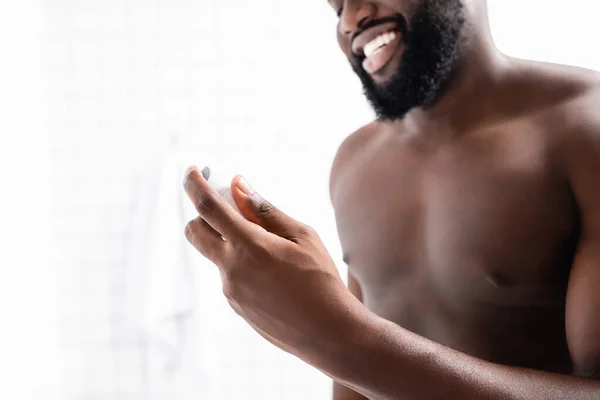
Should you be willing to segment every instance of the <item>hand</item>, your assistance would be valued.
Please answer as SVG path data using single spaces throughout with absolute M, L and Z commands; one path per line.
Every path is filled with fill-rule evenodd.
M 284 350 L 296 355 L 310 358 L 311 354 L 328 352 L 345 337 L 352 334 L 357 309 L 362 306 L 346 288 L 330 256 L 316 233 L 309 227 L 287 216 L 261 197 L 239 175 L 233 179 L 231 189 L 235 200 L 243 215 L 238 214 L 207 182 L 195 167 L 190 167 L 186 173 L 184 188 L 200 216 L 187 224 L 185 232 L 188 241 L 202 254 L 219 267 L 223 285 L 223 292 L 233 309 L 267 340 Z

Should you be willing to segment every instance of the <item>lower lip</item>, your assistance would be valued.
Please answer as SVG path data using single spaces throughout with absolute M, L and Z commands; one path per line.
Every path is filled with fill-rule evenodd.
M 379 50 L 374 53 L 370 55 L 370 57 L 364 59 L 362 65 L 366 72 L 370 74 L 376 73 L 385 67 L 392 59 L 398 50 L 399 46 L 400 39 L 400 35 L 397 33 L 395 38 L 389 43 Z

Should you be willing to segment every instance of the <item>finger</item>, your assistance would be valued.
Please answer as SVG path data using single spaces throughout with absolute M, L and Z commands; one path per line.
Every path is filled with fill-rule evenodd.
M 231 244 L 223 240 L 220 233 L 216 231 L 205 221 L 200 216 L 186 224 L 185 235 L 188 241 L 205 257 L 220 267 L 222 267 L 226 264 L 231 252 Z
M 309 228 L 289 216 L 274 206 L 255 191 L 242 176 L 237 175 L 233 180 L 231 190 L 238 207 L 246 219 L 259 225 L 269 232 L 295 242 L 308 232 Z
M 190 167 L 186 172 L 184 180 L 184 187 L 188 196 L 194 205 L 199 214 L 212 228 L 218 232 L 228 240 L 238 241 L 246 241 L 251 235 L 253 226 L 234 210 L 219 194 L 215 189 L 210 186 L 196 167 Z

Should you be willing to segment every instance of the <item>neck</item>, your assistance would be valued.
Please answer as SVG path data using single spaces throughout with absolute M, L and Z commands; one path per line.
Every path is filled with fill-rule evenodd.
M 507 61 L 503 55 L 498 51 L 493 43 L 487 23 L 487 17 L 470 15 L 470 21 L 483 21 L 478 24 L 473 22 L 465 26 L 466 32 L 479 33 L 464 41 L 464 49 L 452 79 L 439 99 L 433 106 L 426 108 L 421 107 L 413 110 L 408 113 L 402 123 L 413 127 L 417 130 L 431 130 L 449 132 L 463 132 L 489 114 L 489 110 L 494 108 L 491 103 L 495 97 L 494 93 L 498 91 L 503 76 L 506 70 Z M 485 13 L 485 9 L 474 8 L 469 13 Z

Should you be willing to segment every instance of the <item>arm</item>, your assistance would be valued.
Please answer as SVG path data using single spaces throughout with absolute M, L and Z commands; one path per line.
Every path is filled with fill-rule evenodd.
M 425 400 L 434 399 L 455 400 L 504 400 L 509 399 L 532 400 L 591 400 L 600 398 L 600 381 L 519 368 L 508 367 L 486 362 L 453 350 L 413 334 L 391 323 L 370 315 L 356 325 L 363 333 L 363 337 L 371 339 L 360 345 L 343 346 L 346 350 L 346 357 L 334 351 L 334 357 L 321 358 L 313 364 L 337 380 L 372 399 Z M 599 373 L 588 369 L 590 375 Z M 590 358 L 588 366 L 594 362 Z M 582 362 L 575 359 L 575 364 Z
M 333 388 L 333 400 L 365 400 L 366 398 L 354 391 L 339 383 L 334 381 Z M 362 302 L 362 293 L 360 285 L 352 275 L 351 273 L 348 273 L 348 287 L 350 291 L 358 300 Z
M 567 297 L 566 320 L 566 330 L 568 341 L 574 364 L 574 373 L 579 376 L 600 379 L 600 185 L 600 121 L 598 121 L 564 146 L 566 150 L 564 158 L 569 180 L 579 206 L 582 228 L 579 246 L 571 273 Z

